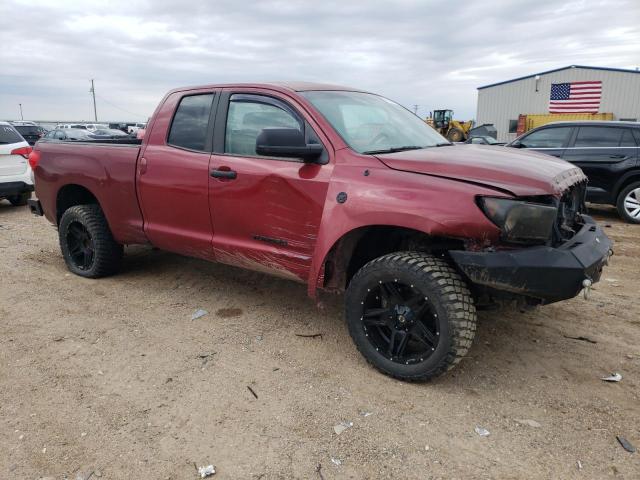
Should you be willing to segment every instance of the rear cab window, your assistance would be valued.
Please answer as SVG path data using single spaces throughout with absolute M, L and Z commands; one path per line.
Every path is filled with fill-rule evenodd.
M 186 96 L 181 99 L 173 118 L 167 139 L 167 144 L 175 147 L 202 152 L 206 151 L 208 129 L 214 95 L 213 93 L 206 93 Z
M 0 125 L 0 144 L 11 144 L 24 142 L 23 138 L 13 126 L 9 125 Z

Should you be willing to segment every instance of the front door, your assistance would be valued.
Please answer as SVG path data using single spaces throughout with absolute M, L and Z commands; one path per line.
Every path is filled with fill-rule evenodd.
M 152 244 L 162 249 L 209 259 L 213 258 L 211 248 L 212 228 L 209 210 L 208 196 L 212 122 L 210 118 L 216 93 L 209 91 L 176 92 L 165 101 L 158 113 L 148 139 L 148 143 L 138 162 L 138 193 L 144 219 L 145 234 Z
M 312 120 L 300 114 L 293 101 L 244 91 L 227 90 L 221 97 L 216 120 L 214 147 L 210 165 L 210 207 L 213 226 L 213 251 L 218 261 L 301 281 L 307 280 L 320 223 L 332 167 L 331 153 L 327 149 L 328 142 L 321 140 L 311 124 Z M 259 156 L 255 151 L 256 139 L 261 130 L 268 127 L 295 128 L 303 131 L 308 143 L 324 143 L 325 151 L 318 163 L 305 163 L 300 159 Z

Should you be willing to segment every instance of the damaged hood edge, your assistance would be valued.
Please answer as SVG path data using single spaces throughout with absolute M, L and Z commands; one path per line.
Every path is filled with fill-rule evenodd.
M 515 196 L 560 195 L 570 187 L 587 179 L 583 172 L 569 163 L 537 152 L 521 151 L 505 147 L 493 147 L 470 145 L 445 148 L 414 150 L 389 154 L 380 154 L 375 157 L 390 169 L 442 178 L 491 188 Z

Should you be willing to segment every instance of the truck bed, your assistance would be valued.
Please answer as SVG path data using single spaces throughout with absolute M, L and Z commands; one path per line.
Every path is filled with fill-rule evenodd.
M 48 220 L 56 224 L 65 207 L 66 199 L 75 196 L 88 194 L 94 196 L 101 206 L 108 221 L 115 239 L 122 244 L 137 243 L 147 243 L 143 230 L 143 220 L 136 194 L 136 167 L 141 141 L 137 139 L 119 140 L 59 141 L 40 140 L 34 149 L 40 153 L 38 168 L 42 169 L 37 182 L 37 194 L 42 201 L 44 213 Z

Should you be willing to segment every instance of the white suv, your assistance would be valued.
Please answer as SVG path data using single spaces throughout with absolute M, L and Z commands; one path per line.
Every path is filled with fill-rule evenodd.
M 32 148 L 11 124 L 0 121 L 0 200 L 6 198 L 14 206 L 26 205 L 34 188 L 33 174 L 27 160 Z

